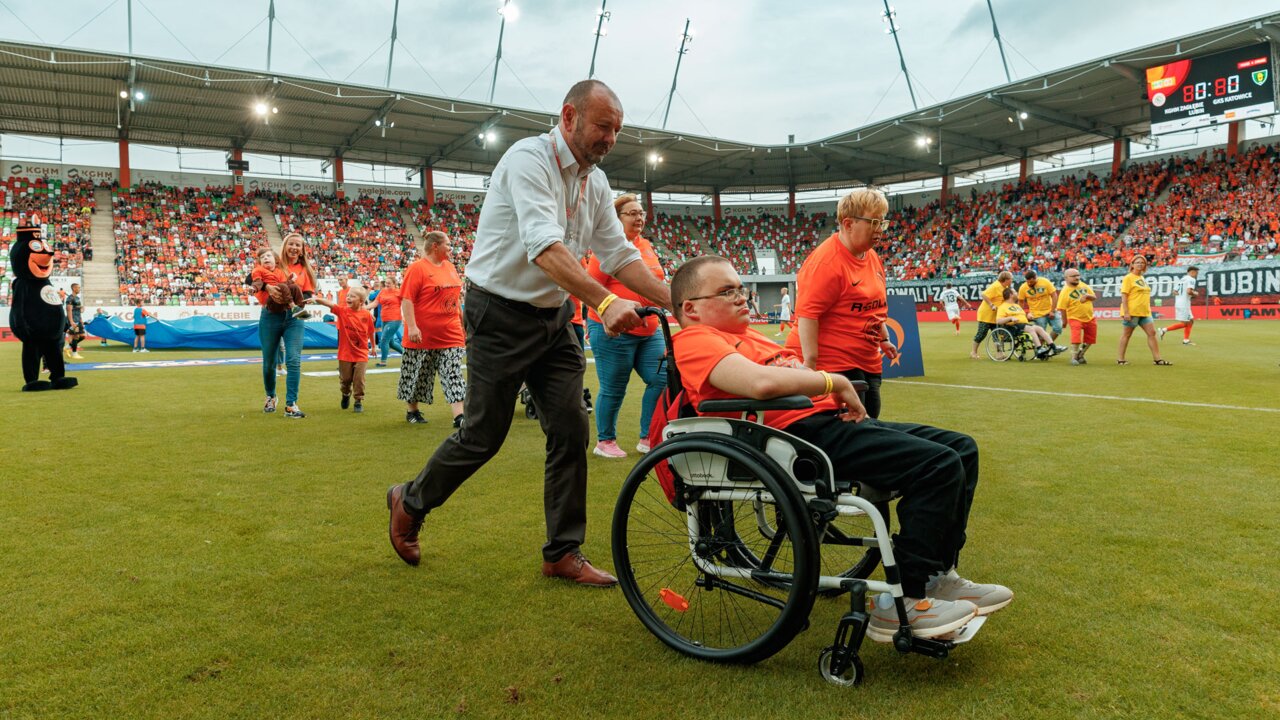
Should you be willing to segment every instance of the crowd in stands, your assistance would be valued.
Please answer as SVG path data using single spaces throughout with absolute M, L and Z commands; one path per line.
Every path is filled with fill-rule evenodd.
M 345 275 L 366 281 L 402 272 L 416 257 L 416 250 L 401 218 L 401 206 L 394 200 L 364 196 L 353 198 L 337 198 L 314 194 L 302 195 L 260 192 L 253 196 L 269 200 L 281 234 L 298 231 L 307 239 L 314 254 L 314 262 L 321 277 L 338 277 Z
M 1154 266 L 1171 264 L 1180 253 L 1225 253 L 1243 259 L 1276 257 L 1280 240 L 1280 148 L 1260 145 L 1230 159 L 1222 148 L 1194 156 L 1130 163 L 1114 177 L 1070 176 L 1047 182 L 1038 177 L 979 193 L 961 191 L 943 202 L 894 211 L 879 250 L 889 279 L 954 277 L 1012 267 L 1054 273 L 1069 268 L 1125 267 L 1136 254 L 1146 255 Z M 422 232 L 441 229 L 455 239 L 455 263 L 463 273 L 474 242 L 479 205 L 439 198 L 433 203 L 266 192 L 237 200 L 228 188 L 182 189 L 146 184 L 112 195 L 122 302 L 215 304 L 249 302 L 243 279 L 254 249 L 267 239 L 252 197 L 266 198 L 282 233 L 299 231 L 310 240 L 320 277 L 370 280 L 400 274 L 417 255 L 401 214 L 407 210 Z M 834 231 L 834 215 L 799 210 L 793 219 L 779 214 L 727 215 L 718 223 L 710 217 L 653 212 L 645 229 L 669 275 L 689 258 L 713 252 L 729 258 L 745 275 L 757 272 L 757 248 L 773 249 L 779 273 L 794 273 L 813 248 Z M 58 249 L 56 273 L 78 275 L 89 240 L 91 215 L 95 209 L 92 183 L 14 177 L 0 183 L 0 252 L 6 253 L 20 212 L 39 211 L 52 226 Z
M 255 206 L 233 195 L 230 188 L 178 188 L 144 184 L 113 193 L 113 212 L 117 250 L 117 267 L 122 305 L 141 299 L 146 304 L 189 304 L 204 305 L 248 302 L 244 279 L 252 264 L 253 250 L 268 240 Z
M 81 275 L 86 255 L 92 258 L 91 229 L 91 217 L 96 208 L 93 183 L 88 181 L 68 181 L 40 178 L 10 177 L 0 182 L 0 207 L 5 209 L 0 216 L 0 244 L 7 259 L 8 244 L 14 237 L 21 213 L 37 213 L 46 224 L 55 248 L 53 274 L 62 276 Z
M 475 233 L 479 217 L 479 206 L 473 203 L 459 203 L 443 198 L 437 198 L 429 208 L 425 202 L 415 203 L 412 213 L 421 233 L 440 230 L 451 237 L 453 249 L 453 261 L 460 271 L 469 260 L 475 238 Z

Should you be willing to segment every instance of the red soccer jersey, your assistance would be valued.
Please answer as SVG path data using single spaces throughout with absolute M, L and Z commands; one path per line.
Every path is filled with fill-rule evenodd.
M 338 360 L 352 362 L 368 362 L 368 343 L 375 333 L 373 317 L 368 311 L 362 309 L 354 310 L 346 306 L 335 306 L 333 310 L 339 335 L 338 352 Z
M 605 273 L 598 260 L 593 253 L 587 264 L 587 271 L 590 276 L 605 287 L 607 291 L 621 298 L 631 300 L 646 305 L 657 305 L 652 301 L 642 297 L 632 291 L 615 278 Z M 658 281 L 665 280 L 665 273 L 657 256 L 650 242 L 642 237 L 637 237 L 633 243 L 640 252 L 641 260 Z M 639 336 L 651 336 L 658 330 L 659 321 L 656 316 L 645 317 L 645 324 L 635 329 L 627 331 L 627 334 Z M 602 322 L 594 307 L 588 309 L 588 318 L 596 322 Z
M 391 289 L 382 289 L 379 293 L 376 299 L 381 311 L 381 318 L 383 322 L 398 321 L 402 320 L 401 299 L 399 292 Z
M 804 262 L 797 278 L 796 317 L 818 321 L 818 367 L 823 370 L 842 371 L 856 368 L 870 373 L 881 373 L 883 366 L 880 350 L 883 326 L 887 316 L 887 301 L 884 271 L 877 253 L 869 249 L 860 260 L 843 245 L 836 233 L 818 246 Z M 787 339 L 785 346 L 799 356 L 802 352 L 799 332 L 792 332 Z
M 425 258 L 411 264 L 407 270 L 399 294 L 402 299 L 410 301 L 414 310 L 415 322 L 421 333 L 422 341 L 418 343 L 409 342 L 407 332 L 403 342 L 404 347 L 414 349 L 436 349 L 465 347 L 465 335 L 461 323 L 460 304 L 462 282 L 453 264 L 447 261 L 437 265 Z

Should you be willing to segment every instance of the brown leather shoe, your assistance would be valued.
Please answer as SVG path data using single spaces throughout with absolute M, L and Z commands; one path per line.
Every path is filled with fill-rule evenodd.
M 391 486 L 387 494 L 387 506 L 390 512 L 389 529 L 390 542 L 397 555 L 404 561 L 414 567 L 420 564 L 420 550 L 418 535 L 423 522 L 422 518 L 415 518 L 403 508 L 403 494 L 407 484 Z
M 571 580 L 577 583 L 595 587 L 611 587 L 617 584 L 617 578 L 607 572 L 594 568 L 582 554 L 579 550 L 573 550 L 554 563 L 544 562 L 542 566 L 542 574 L 547 577 L 556 577 Z

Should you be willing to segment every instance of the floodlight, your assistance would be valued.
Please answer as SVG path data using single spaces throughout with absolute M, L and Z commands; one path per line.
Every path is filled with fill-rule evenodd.
M 128 90 L 124 90 L 122 89 L 119 93 L 120 98 L 122 99 L 126 99 L 130 96 Z
M 145 95 L 141 90 L 135 91 L 134 96 L 134 100 L 141 101 L 145 100 Z
M 507 0 L 498 11 L 499 14 L 503 16 L 506 21 L 515 22 L 519 16 L 519 8 Z
M 271 109 L 271 113 L 273 114 L 277 114 L 279 109 L 273 106 Z
M 1019 113 L 1019 118 L 1024 120 L 1028 118 L 1028 114 L 1024 111 L 1020 112 Z
M 489 130 L 485 135 L 486 141 L 491 143 L 497 140 L 497 136 L 493 130 Z
M 375 127 L 381 127 L 382 125 L 382 120 L 380 119 L 375 119 L 374 123 Z
M 256 113 L 261 116 L 265 116 L 268 112 L 268 106 L 264 103 L 260 102 L 256 103 L 254 108 Z

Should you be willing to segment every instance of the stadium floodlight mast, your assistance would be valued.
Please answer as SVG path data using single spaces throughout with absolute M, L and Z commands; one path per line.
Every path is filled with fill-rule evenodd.
M 684 29 L 681 35 L 681 42 L 677 57 L 677 62 L 674 73 L 672 85 L 669 94 L 667 104 L 663 119 L 662 128 L 666 128 L 670 109 L 673 97 L 676 90 L 679 72 L 683 55 L 688 52 L 687 45 L 693 41 L 693 33 L 690 29 L 690 19 L 687 17 Z
M 394 54 L 394 49 L 397 38 L 397 27 L 399 0 L 395 0 L 390 38 L 390 43 L 388 62 L 385 83 L 385 87 L 389 88 L 391 83 L 392 66 Z
M 588 79 L 593 79 L 597 53 L 600 38 L 608 34 L 608 29 L 605 25 L 611 16 L 611 13 L 606 11 L 607 0 L 602 0 L 601 8 L 597 12 L 597 26 L 594 33 L 595 38 Z
M 888 23 L 884 33 L 892 36 L 899 56 L 901 69 L 906 80 L 913 107 L 918 110 L 918 105 L 908 70 L 898 37 L 898 33 L 901 28 L 896 23 L 896 10 L 888 4 L 888 0 L 883 0 L 884 10 L 881 15 L 882 21 Z
M 266 68 L 269 73 L 271 71 L 273 38 L 273 28 L 275 20 L 275 7 L 274 0 L 269 0 L 268 17 L 268 40 Z
M 500 25 L 500 29 L 495 60 L 494 61 L 494 68 L 488 100 L 489 104 L 493 102 L 496 86 L 496 80 L 500 63 L 502 59 L 502 45 L 506 22 L 509 20 L 514 22 L 518 18 L 519 12 L 517 7 L 509 0 L 503 0 L 501 5 L 497 11 L 502 18 Z

